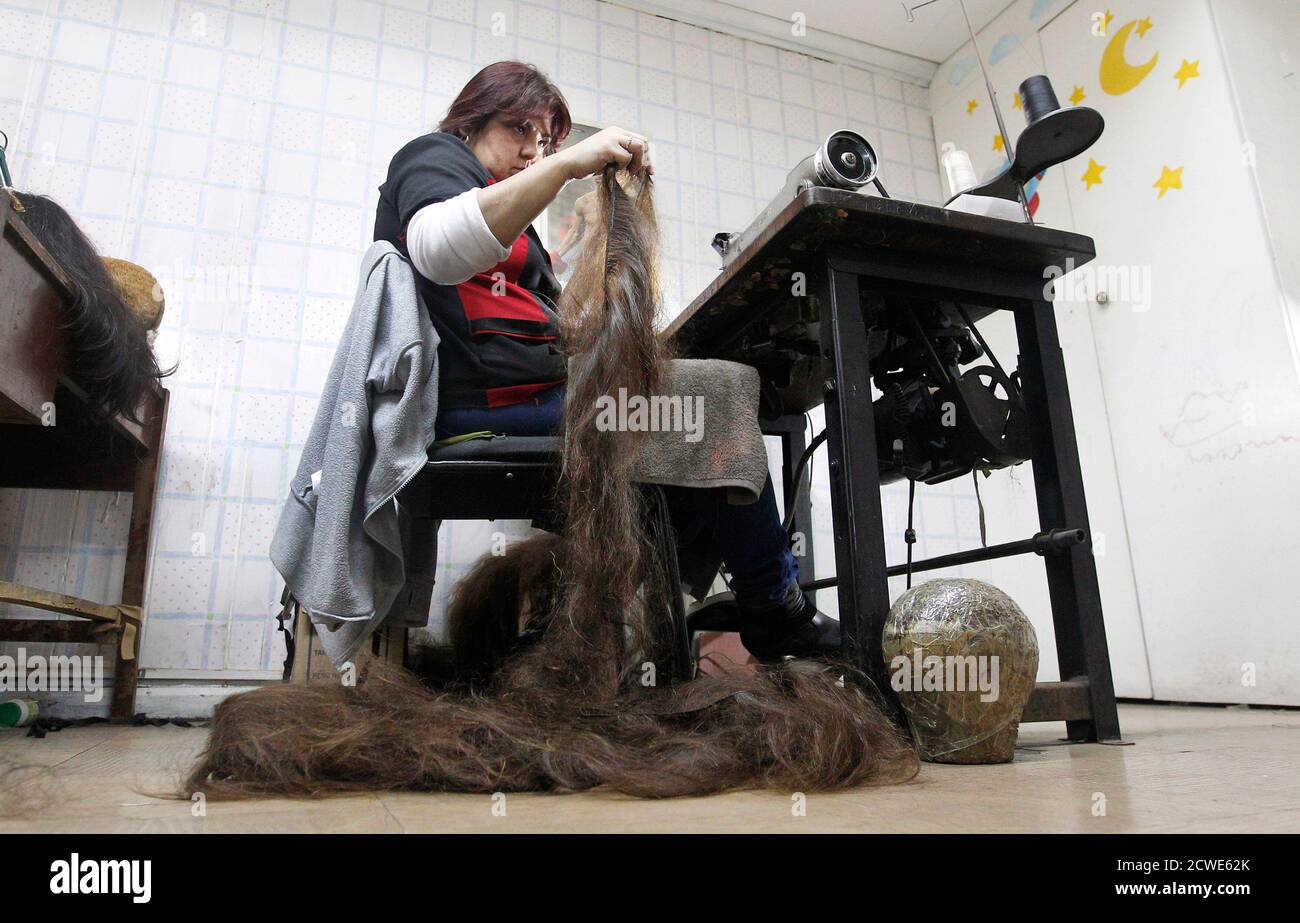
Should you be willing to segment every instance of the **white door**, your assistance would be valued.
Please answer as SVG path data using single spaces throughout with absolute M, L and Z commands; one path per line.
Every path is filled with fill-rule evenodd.
M 1300 705 L 1300 526 L 1300 396 L 1295 347 L 1270 255 L 1268 238 L 1208 3 L 1203 0 L 1150 0 L 1110 5 L 1106 35 L 1093 35 L 1094 4 L 1074 3 L 1039 32 L 1045 66 L 1065 106 L 1070 96 L 1101 111 L 1107 123 L 1104 137 L 1063 175 L 1075 228 L 1096 237 L 1098 260 L 1068 281 L 1083 285 L 1065 295 L 1109 296 L 1108 303 L 1089 302 L 1128 533 L 1155 699 Z

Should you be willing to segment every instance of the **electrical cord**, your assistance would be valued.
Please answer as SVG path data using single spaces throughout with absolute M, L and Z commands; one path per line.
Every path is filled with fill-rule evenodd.
M 907 546 L 906 577 L 906 588 L 910 589 L 912 585 L 913 548 L 917 538 L 913 523 L 913 519 L 916 484 L 915 479 L 909 478 L 908 520 L 904 538 Z
M 13 185 L 11 175 L 10 175 L 6 158 L 6 153 L 9 142 L 9 136 L 2 130 L 0 130 L 0 137 L 3 137 L 3 143 L 0 143 L 0 185 L 10 189 Z
M 786 512 L 783 522 L 783 527 L 788 534 L 793 526 L 794 515 L 798 500 L 804 488 L 803 474 L 814 452 L 827 439 L 827 430 L 823 429 L 812 441 L 801 455 L 791 482 L 794 487 L 786 503 Z
M 985 511 L 982 501 L 978 480 L 979 469 L 972 469 L 972 474 L 979 514 L 979 523 L 981 546 L 987 549 L 987 533 Z

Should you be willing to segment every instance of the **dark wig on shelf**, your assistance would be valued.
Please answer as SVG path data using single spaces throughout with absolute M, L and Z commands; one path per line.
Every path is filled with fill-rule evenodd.
M 702 675 L 688 682 L 644 685 L 647 665 L 668 661 L 656 647 L 656 620 L 670 617 L 647 531 L 643 498 L 632 471 L 640 434 L 597 427 L 596 400 L 621 388 L 649 396 L 660 386 L 667 356 L 652 326 L 660 300 L 655 270 L 657 230 L 650 178 L 636 182 L 610 167 L 599 185 L 600 223 L 562 296 L 559 313 L 570 365 L 563 427 L 565 449 L 557 499 L 563 518 L 560 535 L 542 534 L 512 544 L 503 555 L 486 555 L 458 583 L 448 614 L 453 656 L 416 658 L 418 674 L 376 662 L 356 685 L 274 685 L 231 697 L 216 707 L 208 746 L 184 783 L 181 796 L 237 797 L 377 790 L 570 792 L 598 788 L 641 797 L 700 795 L 745 787 L 807 792 L 907 780 L 920 766 L 913 746 L 892 726 L 869 683 L 840 682 L 845 668 L 810 662 Z
M 65 299 L 67 318 L 65 323 L 69 376 L 87 391 L 94 411 L 110 418 L 118 414 L 143 425 L 136 412 L 150 382 L 171 375 L 176 369 L 161 371 L 143 326 L 124 301 L 96 248 L 65 209 L 48 196 L 15 191 L 11 194 L 22 207 L 20 218 L 60 266 L 71 283 L 70 297 Z

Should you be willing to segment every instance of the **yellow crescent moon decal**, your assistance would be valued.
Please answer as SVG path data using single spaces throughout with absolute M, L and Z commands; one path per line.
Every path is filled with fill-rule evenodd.
M 1124 54 L 1126 41 L 1138 21 L 1134 20 L 1124 25 L 1107 44 L 1100 61 L 1099 78 L 1101 89 L 1109 95 L 1120 95 L 1131 90 L 1139 84 L 1156 65 L 1158 58 L 1158 51 L 1144 64 L 1137 66 L 1129 65 Z

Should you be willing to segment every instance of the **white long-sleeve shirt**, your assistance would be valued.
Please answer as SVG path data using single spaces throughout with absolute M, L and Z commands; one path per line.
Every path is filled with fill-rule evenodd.
M 450 285 L 459 284 L 503 261 L 511 253 L 511 248 L 502 245 L 488 226 L 479 204 L 477 187 L 443 201 L 423 206 L 411 218 L 407 226 L 406 243 L 412 264 L 417 272 L 435 283 Z

